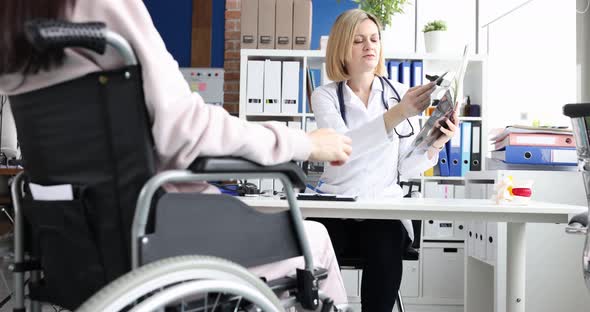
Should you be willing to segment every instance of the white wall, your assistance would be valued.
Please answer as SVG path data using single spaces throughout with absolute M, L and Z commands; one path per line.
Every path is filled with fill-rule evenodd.
M 586 0 L 567 0 L 563 1 L 537 0 L 414 0 L 403 15 L 394 16 L 392 28 L 384 33 L 385 51 L 413 51 L 414 43 L 419 53 L 424 51 L 423 35 L 421 31 L 426 22 L 436 19 L 447 20 L 449 38 L 446 50 L 460 55 L 464 43 L 472 43 L 471 51 L 475 50 L 476 29 L 479 36 L 479 45 L 480 53 L 489 52 L 487 78 L 487 111 L 488 129 L 519 123 L 529 124 L 534 120 L 540 120 L 541 124 L 569 125 L 569 120 L 562 115 L 562 105 L 577 102 L 581 97 L 580 75 L 586 75 L 586 84 L 590 83 L 590 70 L 582 70 L 580 65 L 576 65 L 576 53 L 580 57 L 586 57 L 588 48 L 576 50 L 576 28 L 589 29 L 590 22 L 576 24 L 576 2 L 584 2 L 578 5 L 582 11 Z M 475 28 L 478 22 L 481 27 L 521 4 L 519 9 L 492 23 L 488 28 Z M 479 3 L 479 21 L 475 13 Z M 585 38 L 585 46 L 590 45 L 589 40 Z M 586 96 L 586 100 L 590 102 L 590 96 Z M 411 36 L 416 31 L 416 38 Z
M 569 120 L 562 115 L 562 105 L 576 101 L 576 87 L 577 83 L 576 66 L 576 28 L 575 1 L 565 1 L 535 0 L 490 25 L 488 43 L 489 58 L 488 67 L 488 75 L 487 110 L 490 129 L 494 127 L 502 127 L 514 123 L 529 123 L 537 118 L 543 124 L 569 125 Z M 482 9 L 493 10 L 495 1 L 484 1 Z M 504 5 L 503 0 L 498 3 Z
M 577 98 L 577 102 L 590 102 L 590 56 L 588 55 L 590 52 L 590 32 L 590 8 L 588 8 L 589 2 L 590 0 L 577 0 L 577 11 L 580 12 L 576 15 L 577 29 L 576 33 L 577 35 L 577 70 L 578 82 L 577 91 L 578 89 Z

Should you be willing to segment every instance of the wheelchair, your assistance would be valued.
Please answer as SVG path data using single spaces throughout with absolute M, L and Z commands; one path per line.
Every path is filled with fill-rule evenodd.
M 566 233 L 579 234 L 586 234 L 585 248 L 582 255 L 582 269 L 587 288 L 590 292 L 590 231 L 587 230 L 590 223 L 590 134 L 589 130 L 590 116 L 590 103 L 584 103 L 582 104 L 568 104 L 563 107 L 563 114 L 571 119 L 573 132 L 576 144 L 578 158 L 582 163 L 582 171 L 586 193 L 589 203 L 589 212 L 584 213 L 574 216 L 570 221 L 566 229 Z
M 41 311 L 41 302 L 47 302 L 70 310 L 87 311 L 279 311 L 292 307 L 325 312 L 338 310 L 331 299 L 319 292 L 318 283 L 327 276 L 327 270 L 314 266 L 295 193 L 305 187 L 303 171 L 294 162 L 265 167 L 240 158 L 199 158 L 186 170 L 173 170 L 156 173 L 154 146 L 144 99 L 140 66 L 129 43 L 119 35 L 106 29 L 103 23 L 73 23 L 35 19 L 26 23 L 27 40 L 40 52 L 57 51 L 72 47 L 88 49 L 102 55 L 109 45 L 124 57 L 125 66 L 119 69 L 93 73 L 46 88 L 9 97 L 24 160 L 24 171 L 15 178 L 11 188 L 15 215 L 14 312 L 25 311 L 25 287 L 30 301 L 30 311 Z M 275 213 L 259 213 L 232 196 L 195 193 L 166 193 L 162 187 L 168 183 L 255 178 L 279 178 L 283 183 L 290 209 Z M 296 270 L 296 275 L 268 281 L 255 276 L 245 268 L 303 255 L 306 268 Z M 39 189 L 49 191 L 48 187 L 65 187 L 71 198 L 40 200 Z

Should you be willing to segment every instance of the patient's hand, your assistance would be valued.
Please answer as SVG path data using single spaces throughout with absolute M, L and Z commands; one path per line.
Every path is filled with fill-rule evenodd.
M 351 143 L 351 139 L 348 137 L 338 133 L 332 129 L 323 128 L 325 129 L 318 129 L 307 134 L 312 142 L 312 151 L 309 160 L 316 161 L 328 161 L 333 165 L 340 165 L 347 161 L 352 151 Z

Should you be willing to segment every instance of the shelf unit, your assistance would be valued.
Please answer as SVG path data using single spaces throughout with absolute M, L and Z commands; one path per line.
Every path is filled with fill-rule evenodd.
M 299 61 L 301 65 L 300 72 L 304 73 L 305 68 L 321 69 L 325 59 L 325 52 L 320 50 L 282 50 L 260 49 L 242 49 L 240 61 L 240 82 L 239 117 L 248 120 L 271 120 L 275 119 L 284 120 L 301 120 L 302 129 L 306 129 L 308 119 L 313 118 L 313 114 L 308 110 L 307 95 L 307 75 L 300 74 L 302 81 L 300 91 L 302 112 L 295 114 L 269 114 L 263 113 L 249 114 L 246 110 L 246 101 L 247 65 L 249 60 L 264 60 L 268 59 L 280 61 Z M 486 116 L 486 84 L 485 79 L 487 70 L 486 65 L 487 56 L 482 55 L 470 55 L 464 82 L 464 94 L 470 96 L 472 104 L 480 104 L 480 116 Z M 423 73 L 438 74 L 448 70 L 457 68 L 461 60 L 461 55 L 419 53 L 397 53 L 384 55 L 386 60 L 423 60 Z M 460 116 L 460 121 L 480 121 L 482 138 L 480 146 L 482 157 L 482 168 L 485 168 L 485 158 L 488 153 L 487 134 L 487 124 L 485 118 L 479 117 L 470 117 Z M 422 181 L 427 180 L 451 181 L 455 180 L 462 181 L 463 179 L 455 177 L 411 177 L 412 181 L 418 179 Z M 420 119 L 425 120 L 428 116 L 421 116 Z

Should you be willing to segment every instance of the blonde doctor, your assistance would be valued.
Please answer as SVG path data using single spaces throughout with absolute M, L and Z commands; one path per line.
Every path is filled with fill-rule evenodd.
M 416 116 L 429 105 L 431 93 L 436 89 L 434 83 L 410 88 L 386 78 L 379 22 L 375 17 L 361 10 L 355 9 L 344 12 L 338 17 L 331 30 L 326 53 L 326 68 L 328 77 L 334 82 L 320 87 L 313 92 L 311 102 L 318 127 L 331 128 L 352 138 L 352 153 L 347 163 L 340 166 L 327 165 L 317 187 L 320 192 L 353 195 L 357 195 L 361 199 L 371 199 L 387 197 L 402 197 L 402 189 L 397 185 L 399 176 L 414 177 L 437 163 L 439 151 L 456 131 L 457 125 L 449 120 L 445 120 L 448 129 L 440 128 L 443 135 L 426 151 L 405 159 L 399 158 L 409 147 L 419 129 Z M 358 250 L 364 261 L 361 293 L 362 311 L 379 312 L 392 311 L 402 274 L 402 255 L 414 236 L 410 220 L 366 220 L 361 222 L 341 220 L 323 220 L 331 235 L 337 253 Z

